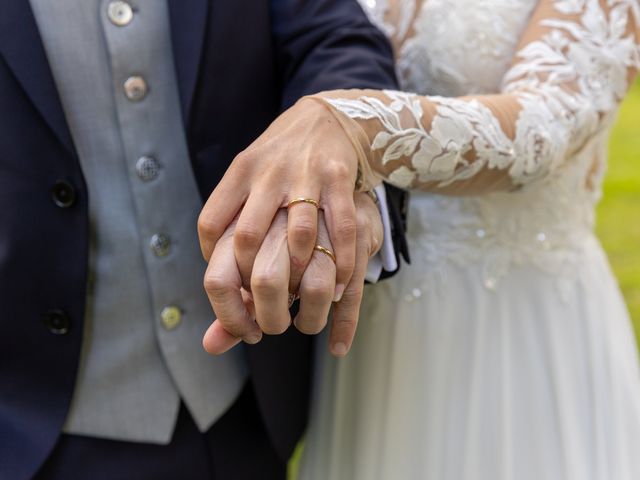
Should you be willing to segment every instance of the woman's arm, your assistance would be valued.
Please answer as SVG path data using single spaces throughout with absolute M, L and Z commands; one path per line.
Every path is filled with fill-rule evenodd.
M 504 78 L 501 93 L 457 98 L 427 97 L 393 91 L 353 90 L 326 92 L 317 97 L 330 107 L 360 151 L 361 169 L 368 185 L 384 180 L 402 188 L 414 188 L 446 194 L 474 194 L 495 191 L 508 191 L 549 175 L 586 144 L 610 120 L 640 65 L 639 32 L 638 26 L 640 7 L 637 0 L 541 0 L 522 38 L 512 66 Z

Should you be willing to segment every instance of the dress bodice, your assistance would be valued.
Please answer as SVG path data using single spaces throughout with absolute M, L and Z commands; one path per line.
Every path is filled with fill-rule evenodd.
M 512 191 L 463 197 L 412 192 L 409 226 L 409 233 L 414 263 L 432 268 L 443 262 L 463 263 L 482 262 L 485 287 L 495 289 L 501 279 L 513 265 L 533 264 L 555 275 L 567 275 L 571 265 L 579 262 L 579 252 L 584 244 L 593 240 L 594 207 L 600 195 L 600 187 L 605 166 L 608 133 L 617 108 L 612 108 L 606 114 L 599 129 L 552 174 L 540 180 Z M 373 0 L 360 0 L 369 17 L 390 37 L 396 50 L 396 69 L 403 90 L 423 95 L 450 97 L 499 93 L 506 74 L 512 65 L 517 46 L 537 4 L 536 0 Z M 579 4 L 586 0 L 559 0 L 556 4 Z M 599 20 L 594 12 L 592 21 Z
M 361 0 L 372 20 L 389 36 L 396 39 L 398 76 L 403 90 L 425 95 L 437 95 L 451 97 L 499 91 L 500 84 L 511 63 L 519 39 L 537 2 L 536 0 L 428 0 L 423 3 L 419 0 Z M 396 25 L 390 25 L 388 17 L 391 7 L 398 9 Z

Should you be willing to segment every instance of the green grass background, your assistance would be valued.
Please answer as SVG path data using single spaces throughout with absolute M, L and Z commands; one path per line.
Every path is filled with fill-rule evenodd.
M 640 78 L 623 103 L 617 123 L 611 137 L 609 153 L 609 167 L 604 186 L 604 195 L 598 209 L 597 232 L 609 256 L 612 266 L 620 284 L 632 317 L 637 337 L 640 343 Z
M 597 233 L 603 244 L 619 282 L 631 314 L 637 338 L 640 345 L 640 78 L 623 103 L 618 120 L 611 136 L 608 172 L 604 183 L 604 195 L 598 209 Z M 290 479 L 294 479 L 301 451 L 299 447 L 290 464 Z

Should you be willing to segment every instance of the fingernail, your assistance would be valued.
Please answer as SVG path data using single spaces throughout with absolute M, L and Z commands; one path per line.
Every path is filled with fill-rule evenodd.
M 260 334 L 257 334 L 253 335 L 249 335 L 243 339 L 246 343 L 251 344 L 255 344 L 259 343 L 261 339 L 261 335 Z
M 333 301 L 335 302 L 339 302 L 344 294 L 345 286 L 344 284 L 338 284 L 336 287 Z
M 347 348 L 345 344 L 341 342 L 340 342 L 333 344 L 332 351 L 333 355 L 340 357 L 346 356 L 347 352 Z

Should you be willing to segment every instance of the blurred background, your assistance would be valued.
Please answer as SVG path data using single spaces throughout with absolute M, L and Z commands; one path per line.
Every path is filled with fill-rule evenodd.
M 609 152 L 609 167 L 604 186 L 604 194 L 598 210 L 597 233 L 605 248 L 624 295 L 632 317 L 637 337 L 640 344 L 640 78 L 629 94 L 622 106 L 619 117 L 611 138 Z

